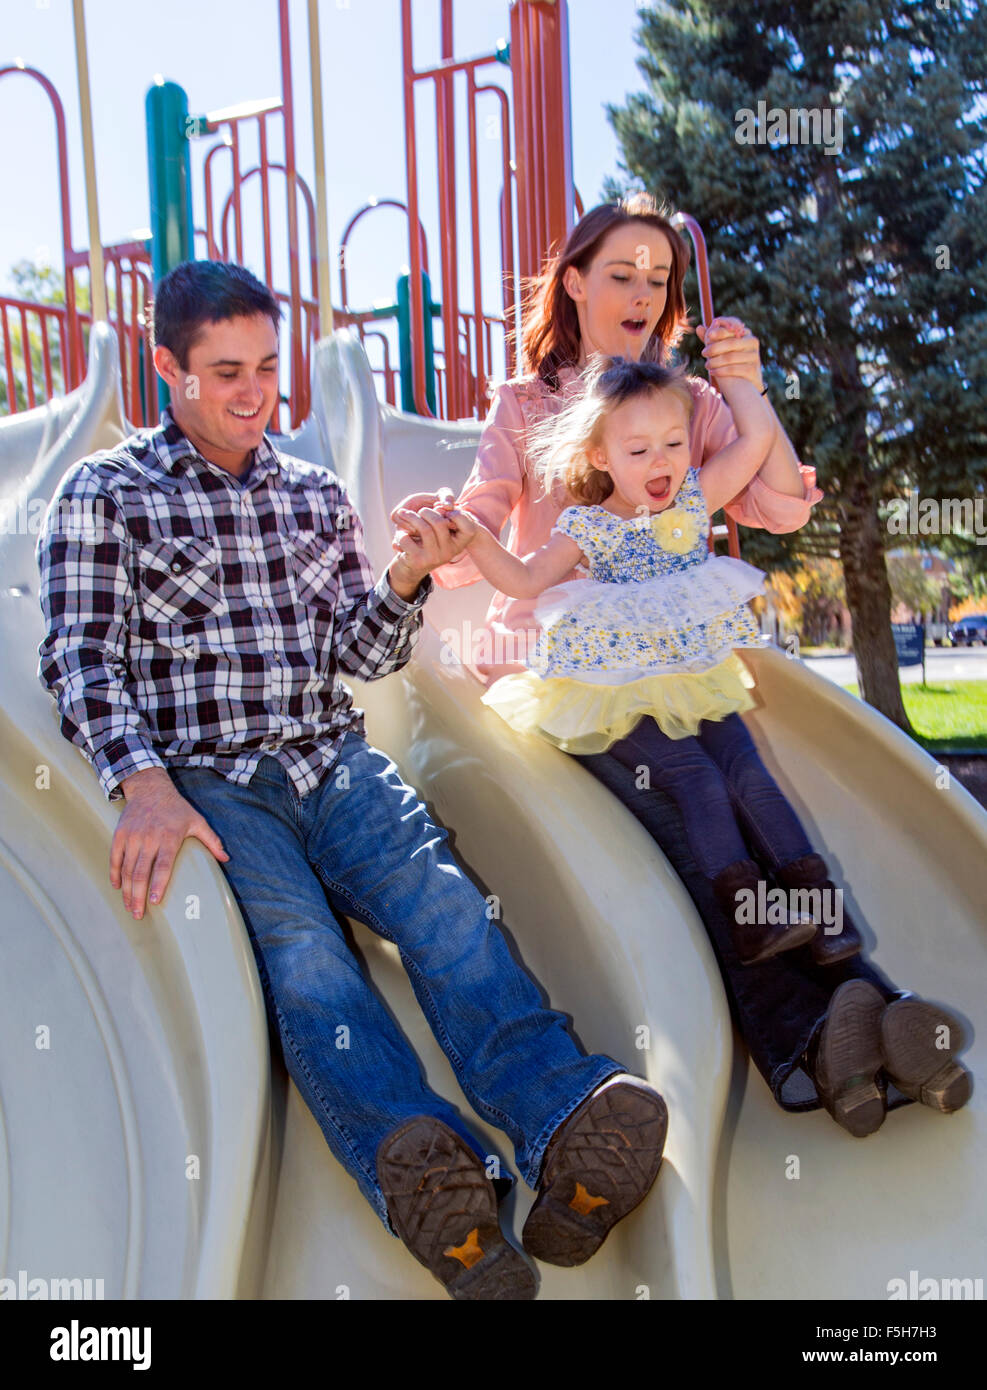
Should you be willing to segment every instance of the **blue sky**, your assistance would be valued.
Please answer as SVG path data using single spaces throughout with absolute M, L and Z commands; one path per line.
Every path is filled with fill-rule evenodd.
M 277 0 L 87 0 L 86 13 L 103 243 L 122 240 L 149 222 L 143 97 L 157 73 L 186 87 L 193 113 L 280 93 Z M 320 0 L 331 250 L 335 250 L 345 221 L 370 196 L 405 198 L 399 0 Z M 587 207 L 598 201 L 603 179 L 617 170 L 617 147 L 602 106 L 643 85 L 635 65 L 636 0 L 570 0 L 575 178 Z M 0 223 L 0 279 L 17 259 L 50 256 L 58 265 L 60 240 L 53 124 L 42 92 L 24 77 L 0 80 L 0 122 L 7 136 L 0 159 L 5 215 Z M 69 136 L 73 239 L 79 249 L 87 244 L 80 130 L 70 0 L 3 0 L 0 63 L 22 59 L 51 78 L 65 105 Z M 405 223 L 397 212 L 380 212 L 363 224 L 350 258 L 351 300 L 362 305 L 393 295 L 395 275 L 407 258 Z M 489 51 L 509 31 L 508 0 L 457 0 L 456 11 L 457 57 Z M 312 168 L 306 6 L 291 0 L 299 168 L 310 177 Z M 438 56 L 438 0 L 414 0 L 417 66 Z M 488 200 L 494 188 L 496 141 L 481 141 L 482 184 Z M 423 107 L 419 138 L 424 152 L 435 150 Z M 201 179 L 194 175 L 197 226 L 202 222 Z M 422 193 L 428 207 L 435 182 L 426 174 Z M 332 281 L 334 302 L 339 296 L 335 268 Z M 484 266 L 486 283 L 496 267 Z

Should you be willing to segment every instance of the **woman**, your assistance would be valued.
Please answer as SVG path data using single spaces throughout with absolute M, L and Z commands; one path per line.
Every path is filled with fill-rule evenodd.
M 915 1099 L 946 1113 L 967 1102 L 972 1079 L 952 1055 L 967 1044 L 957 1019 L 893 986 L 862 954 L 828 964 L 802 948 L 753 965 L 741 965 L 732 941 L 730 923 L 690 853 L 681 815 L 671 798 L 655 788 L 639 789 L 632 761 L 618 748 L 578 759 L 638 817 L 683 879 L 710 933 L 739 1028 L 755 1062 L 783 1109 L 825 1109 L 849 1132 L 861 1137 L 878 1129 L 888 1109 Z M 529 464 L 528 433 L 579 393 L 590 354 L 667 362 L 687 327 L 683 283 L 688 256 L 685 244 L 652 199 L 642 195 L 587 212 L 534 286 L 526 308 L 522 344 L 525 375 L 496 389 L 470 476 L 456 503 L 497 537 L 509 518 L 508 550 L 525 556 L 546 543 L 557 518 L 571 500 L 557 487 L 546 495 Z M 800 464 L 776 416 L 776 432 L 756 477 L 725 509 L 738 523 L 780 533 L 801 528 L 821 496 L 813 469 Z M 735 319 L 720 319 L 697 331 L 712 381 L 740 376 L 764 392 L 757 340 Z M 486 680 L 516 668 L 537 631 L 530 600 L 513 600 L 497 594 L 487 613 L 492 660 L 476 664 Z M 696 381 L 690 436 L 690 463 L 697 468 L 736 436 L 730 411 L 716 390 Z M 756 816 L 743 813 L 745 783 L 755 752 L 752 741 L 728 772 L 746 834 L 759 851 Z M 436 494 L 417 494 L 398 506 L 418 513 L 422 526 L 446 527 Z M 434 575 L 442 587 L 458 587 L 481 577 L 466 553 Z M 820 856 L 811 854 L 800 867 L 798 886 L 833 887 Z M 936 1047 L 936 1029 L 946 1025 L 952 1045 L 947 1053 Z M 898 1089 L 889 1104 L 888 1080 Z

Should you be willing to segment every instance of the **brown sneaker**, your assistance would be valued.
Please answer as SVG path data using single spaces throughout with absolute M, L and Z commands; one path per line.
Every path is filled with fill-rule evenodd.
M 964 1106 L 973 1094 L 973 1078 L 969 1071 L 954 1059 L 954 1054 L 963 1051 L 970 1039 L 959 1019 L 934 1005 L 913 996 L 892 1001 L 883 1012 L 880 1031 L 884 1065 L 890 1079 L 903 1094 L 943 1113 L 950 1113 Z
M 525 1251 L 539 1260 L 566 1268 L 582 1264 L 597 1251 L 613 1227 L 642 1202 L 658 1176 L 667 1129 L 667 1109 L 661 1096 L 649 1087 L 619 1081 L 596 1091 L 559 1127 L 546 1151 L 537 1197 L 521 1233 Z
M 855 1137 L 867 1137 L 882 1125 L 886 1113 L 886 1088 L 880 1075 L 883 1062 L 881 1047 L 881 1020 L 886 1001 L 876 988 L 866 981 L 854 979 L 844 983 L 834 992 L 819 1038 L 813 1066 L 814 1077 L 820 1098 L 833 1119 Z
M 437 1118 L 416 1116 L 383 1138 L 377 1152 L 377 1173 L 393 1228 L 409 1250 L 457 1300 L 532 1300 L 537 1292 L 534 1272 L 522 1255 L 505 1239 L 500 1227 L 495 1190 L 480 1159 L 460 1136 Z

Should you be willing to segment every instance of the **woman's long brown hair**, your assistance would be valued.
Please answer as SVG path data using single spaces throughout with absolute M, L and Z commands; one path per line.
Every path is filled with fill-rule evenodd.
M 565 365 L 576 367 L 582 354 L 577 308 L 563 284 L 565 273 L 571 265 L 584 273 L 608 234 L 618 227 L 641 221 L 665 234 L 671 247 L 672 265 L 668 280 L 666 303 L 654 332 L 643 352 L 641 360 L 667 364 L 677 343 L 689 327 L 682 284 L 689 261 L 688 246 L 670 222 L 670 210 L 658 204 L 650 194 L 636 194 L 617 203 L 600 205 L 586 213 L 572 230 L 562 250 L 549 260 L 542 274 L 529 280 L 522 311 L 522 360 L 525 373 L 538 375 L 554 392 L 560 388 L 558 369 Z

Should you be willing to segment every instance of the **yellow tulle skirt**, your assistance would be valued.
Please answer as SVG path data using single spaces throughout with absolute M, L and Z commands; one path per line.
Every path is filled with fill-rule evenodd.
M 603 752 L 629 734 L 642 717 L 653 717 L 667 736 L 676 740 L 697 734 L 701 720 L 719 720 L 731 713 L 754 709 L 753 676 L 735 653 L 706 671 L 648 676 L 620 685 L 592 684 L 565 677 L 543 678 L 528 670 L 503 676 L 481 699 L 519 733 L 537 735 L 570 754 L 585 755 Z

